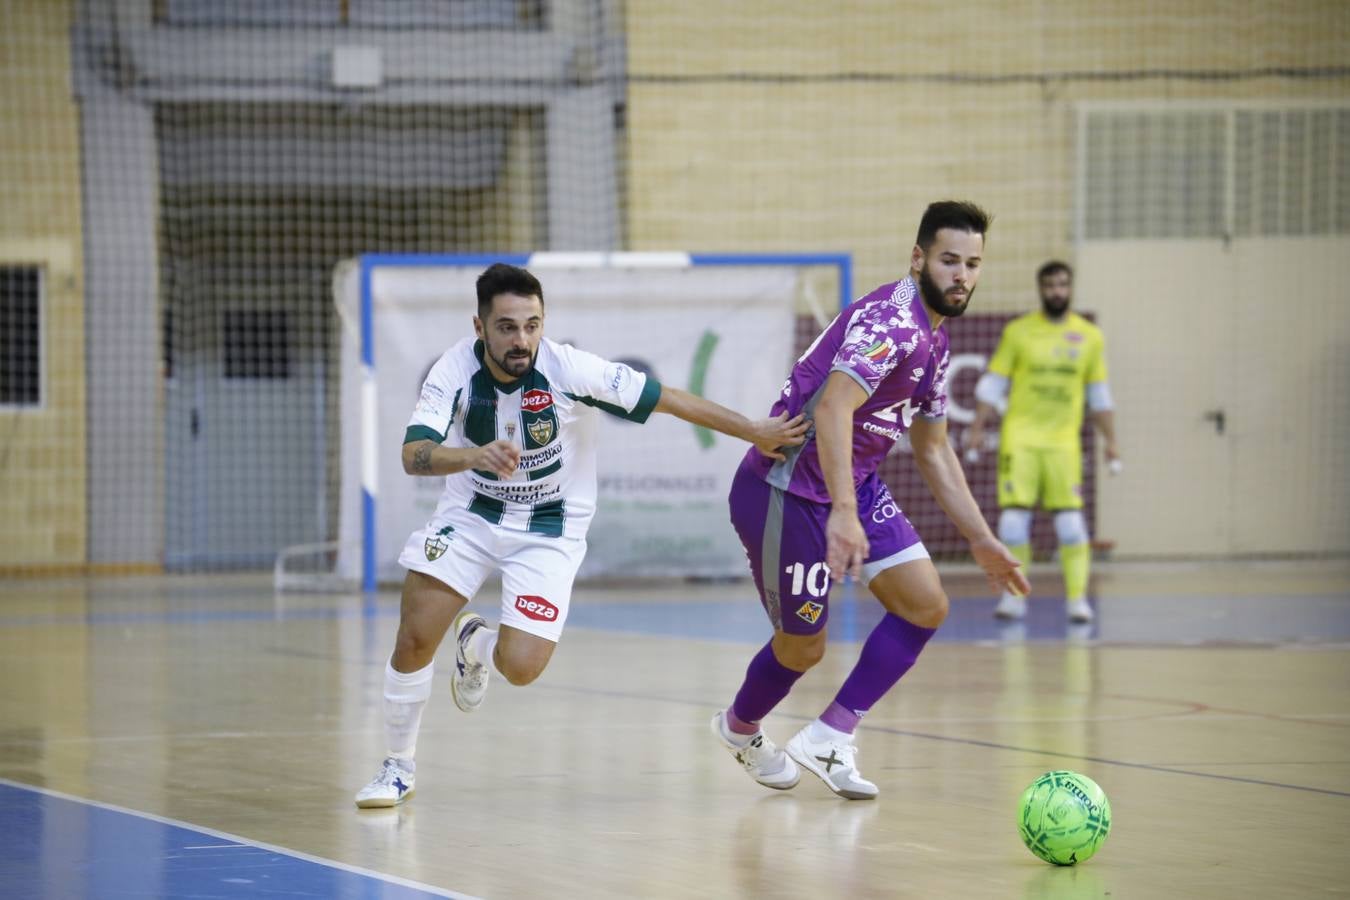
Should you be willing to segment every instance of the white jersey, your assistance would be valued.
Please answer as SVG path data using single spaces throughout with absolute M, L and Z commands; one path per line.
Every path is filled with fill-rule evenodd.
M 520 466 L 505 480 L 488 471 L 469 470 L 449 475 L 437 509 L 438 519 L 453 509 L 465 509 L 502 528 L 548 536 L 583 538 L 595 511 L 597 487 L 596 457 L 599 410 L 639 423 L 647 419 L 660 396 L 660 384 L 627 366 L 546 338 L 541 341 L 533 370 L 509 385 L 497 382 L 482 362 L 483 343 L 469 337 L 451 347 L 430 370 L 406 433 L 405 442 L 429 439 L 450 447 L 479 447 L 500 439 L 514 442 L 521 450 Z

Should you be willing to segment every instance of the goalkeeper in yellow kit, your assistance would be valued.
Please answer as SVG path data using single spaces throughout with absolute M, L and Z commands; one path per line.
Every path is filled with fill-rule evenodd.
M 1120 470 L 1102 334 L 1095 325 L 1070 310 L 1073 271 L 1065 262 L 1049 261 L 1036 272 L 1042 309 L 1016 318 L 1006 326 L 996 350 L 976 388 L 976 416 L 965 437 L 969 454 L 984 447 L 986 426 L 1006 400 L 998 456 L 999 539 L 1028 567 L 1031 560 L 1031 526 L 1033 511 L 1037 504 L 1053 515 L 1065 585 L 1068 616 L 1072 622 L 1090 622 L 1094 614 L 1086 599 L 1090 554 L 1089 536 L 1082 510 L 1082 455 L 1079 437 L 1085 401 L 1105 444 L 1105 455 L 1112 474 Z M 999 618 L 1020 619 L 1026 614 L 1026 598 L 1006 590 L 994 612 Z

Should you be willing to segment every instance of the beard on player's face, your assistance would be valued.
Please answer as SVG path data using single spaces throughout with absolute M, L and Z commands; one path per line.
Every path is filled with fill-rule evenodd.
M 973 288 L 969 289 L 955 285 L 945 291 L 937 285 L 931 276 L 928 263 L 926 259 L 919 273 L 919 286 L 925 303 L 935 312 L 944 317 L 952 318 L 961 316 L 965 311 L 973 294 Z
M 515 380 L 529 373 L 534 367 L 543 334 L 543 309 L 541 300 L 537 297 L 507 293 L 494 297 L 486 309 L 480 308 L 481 316 L 474 316 L 476 334 L 483 343 L 485 356 L 508 379 Z
M 1059 319 L 1067 312 L 1071 302 L 1071 296 L 1067 293 L 1042 293 L 1040 297 L 1044 314 L 1051 319 Z
M 496 365 L 504 372 L 513 378 L 519 378 L 526 374 L 533 368 L 537 354 L 537 347 L 533 349 L 514 346 L 508 340 L 501 348 L 495 348 L 489 342 L 486 351 Z

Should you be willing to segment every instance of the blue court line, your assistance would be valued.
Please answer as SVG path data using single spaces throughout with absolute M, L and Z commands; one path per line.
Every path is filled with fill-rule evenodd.
M 313 897 L 337 900 L 427 900 L 431 898 L 476 898 L 215 830 L 0 778 L 0 893 L 29 900 L 157 898 L 196 898 Z

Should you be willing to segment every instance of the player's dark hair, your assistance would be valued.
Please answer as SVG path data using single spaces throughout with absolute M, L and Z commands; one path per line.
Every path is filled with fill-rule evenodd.
M 1068 275 L 1071 282 L 1073 278 L 1073 271 L 1070 265 L 1060 260 L 1050 260 L 1045 263 L 1037 270 L 1036 277 L 1038 283 L 1048 277 L 1062 272 Z
M 970 232 L 985 236 L 992 220 L 992 216 L 972 202 L 947 200 L 932 203 L 926 209 L 920 223 L 916 240 L 917 245 L 926 251 L 931 247 L 935 240 L 938 231 L 945 228 Z
M 478 316 L 485 321 L 490 312 L 493 299 L 500 294 L 513 294 L 521 296 L 536 296 L 543 305 L 544 296 L 542 287 L 538 279 L 525 269 L 503 263 L 495 263 L 485 270 L 478 278 L 476 284 L 478 304 Z

